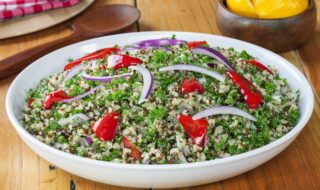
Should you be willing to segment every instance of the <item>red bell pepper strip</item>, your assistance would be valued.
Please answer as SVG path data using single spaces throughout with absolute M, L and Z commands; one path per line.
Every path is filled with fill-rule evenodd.
M 111 112 L 107 114 L 102 118 L 101 118 L 91 126 L 92 129 L 95 133 L 98 138 L 102 141 L 111 141 L 114 139 L 116 132 L 117 129 L 119 125 L 120 118 L 120 114 L 116 112 Z
M 253 59 L 249 60 L 248 59 L 247 63 L 252 65 L 254 66 L 261 71 L 266 71 L 270 73 L 271 74 L 273 74 L 273 72 L 267 67 L 258 61 Z
M 51 109 L 52 105 L 55 103 L 60 102 L 58 101 L 69 99 L 73 97 L 67 95 L 64 91 L 60 90 L 57 91 L 51 92 L 50 94 L 46 96 L 44 101 L 43 103 L 43 107 L 46 109 Z
M 137 147 L 128 139 L 124 136 L 122 136 L 122 138 L 124 145 L 125 148 L 131 149 L 131 156 L 136 160 L 140 160 L 141 158 L 141 153 Z
M 106 48 L 98 50 L 83 57 L 71 62 L 66 65 L 65 64 L 64 70 L 68 70 L 72 68 L 77 65 L 81 64 L 84 61 L 86 61 L 100 59 L 104 58 L 108 55 L 112 53 L 117 53 L 119 50 L 119 48 L 118 48 L 112 47 L 114 48 Z
M 202 46 L 208 43 L 205 41 L 191 41 L 193 42 L 188 42 L 187 45 L 190 50 L 199 46 Z
M 34 99 L 30 97 L 29 99 L 28 97 L 27 104 L 30 108 L 31 106 L 34 101 Z
M 119 61 L 112 67 L 116 70 L 120 69 L 124 67 L 127 67 L 137 65 L 142 63 L 144 62 L 140 59 L 126 55 L 116 55 L 114 56 L 118 56 L 120 57 L 116 60 Z
M 185 79 L 182 84 L 181 89 L 181 93 L 183 94 L 187 94 L 193 92 L 197 92 L 201 94 L 204 93 L 205 90 L 199 81 L 195 79 Z
M 205 143 L 205 139 L 209 123 L 208 122 L 206 119 L 202 119 L 194 120 L 193 121 L 192 116 L 184 115 L 180 114 L 179 116 L 178 114 L 178 120 L 184 129 L 185 133 L 192 139 L 193 143 L 194 143 L 202 147 L 203 147 Z
M 235 85 L 236 85 L 243 96 L 245 100 L 246 103 L 250 109 L 255 109 L 259 107 L 263 100 L 263 96 L 261 94 L 252 83 L 248 80 L 244 78 L 233 70 L 229 70 L 227 73 L 230 78 Z

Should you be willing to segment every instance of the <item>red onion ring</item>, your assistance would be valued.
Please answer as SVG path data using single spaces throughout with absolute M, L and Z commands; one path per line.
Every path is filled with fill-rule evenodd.
M 173 65 L 165 67 L 160 68 L 159 70 L 160 72 L 169 71 L 179 70 L 190 71 L 201 73 L 212 77 L 222 82 L 225 78 L 224 76 L 217 72 L 205 69 L 205 68 L 193 65 L 183 64 L 176 64 L 178 65 Z
M 118 78 L 124 78 L 129 77 L 134 73 L 127 73 L 118 75 L 108 76 L 102 77 L 92 76 L 85 73 L 82 73 L 82 77 L 86 80 L 94 81 L 109 82 L 113 80 L 111 79 Z
M 193 116 L 194 121 L 195 120 L 199 119 L 213 115 L 229 114 L 234 115 L 241 116 L 248 119 L 253 121 L 256 122 L 257 120 L 255 117 L 248 113 L 235 107 L 229 106 L 215 106 L 210 108 L 209 108 L 198 113 Z
M 91 137 L 85 137 L 86 144 L 87 143 L 90 147 L 93 143 L 93 141 Z
M 222 63 L 228 67 L 228 69 L 234 70 L 231 64 L 224 55 L 219 52 L 220 51 L 215 50 L 212 48 L 207 47 L 203 46 L 198 46 L 200 47 L 193 48 L 192 51 L 193 53 L 198 54 L 203 54 L 211 57 L 217 60 Z
M 136 47 L 141 47 L 158 46 L 164 46 L 177 45 L 186 44 L 186 41 L 181 40 L 169 39 L 149 39 L 151 40 L 146 40 L 138 42 L 137 42 L 133 45 Z
M 101 88 L 101 87 L 107 83 L 108 82 L 104 82 L 99 85 L 80 95 L 76 96 L 72 98 L 59 101 L 59 102 L 66 103 L 71 102 L 76 100 L 81 99 L 88 95 L 93 93 L 97 90 Z
M 153 76 L 150 71 L 146 68 L 142 66 L 138 65 L 139 66 L 130 66 L 129 69 L 131 69 L 136 70 L 142 74 L 143 78 L 143 87 L 142 89 L 140 98 L 138 103 L 140 104 L 146 101 L 148 97 L 151 93 L 153 88 L 153 85 L 154 81 Z
M 76 114 L 71 116 L 67 118 L 62 119 L 58 121 L 58 124 L 63 126 L 66 125 L 70 124 L 72 123 L 74 119 L 79 119 L 83 122 L 89 120 L 89 117 L 82 113 L 78 113 L 80 114 Z
M 70 70 L 68 72 L 63 80 L 60 85 L 60 88 L 64 87 L 66 81 L 73 77 L 74 76 L 80 71 L 83 69 L 83 65 L 81 64 L 78 65 L 74 67 Z

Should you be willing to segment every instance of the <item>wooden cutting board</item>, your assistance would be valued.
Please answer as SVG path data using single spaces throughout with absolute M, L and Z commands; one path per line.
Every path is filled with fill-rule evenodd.
M 23 17 L 18 18 L 8 21 L 0 23 L 0 40 L 3 39 L 20 36 L 38 31 L 51 27 L 67 20 L 79 14 L 91 5 L 95 0 L 82 0 L 81 2 L 71 7 L 57 9 L 41 13 L 30 15 Z

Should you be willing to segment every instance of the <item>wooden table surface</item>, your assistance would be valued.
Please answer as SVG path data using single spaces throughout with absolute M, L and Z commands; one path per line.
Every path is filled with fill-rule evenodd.
M 316 97 L 314 113 L 306 127 L 298 137 L 287 149 L 267 163 L 253 170 L 233 178 L 211 184 L 189 188 L 187 189 L 254 189 L 300 189 L 320 189 L 320 183 L 320 103 L 320 84 L 318 74 L 320 74 L 320 25 L 318 24 L 316 33 L 311 41 L 301 49 L 280 54 L 305 73 L 312 84 Z M 38 156 L 25 145 L 18 136 L 11 125 L 5 111 L 5 98 L 8 87 L 16 76 L 0 81 L 0 189 L 47 190 L 55 190 L 74 189 L 81 190 L 124 189 L 124 188 L 107 185 L 87 180 L 68 173 L 61 169 L 52 167 L 49 163 Z M 215 0 L 96 0 L 95 6 L 112 3 L 121 3 L 130 4 L 139 8 L 142 15 L 139 22 L 125 32 L 166 30 L 198 32 L 220 34 L 215 23 Z M 0 59 L 7 57 L 25 49 L 63 37 L 70 34 L 70 21 L 61 25 L 31 35 L 5 40 L 0 40 Z M 320 11 L 320 0 L 316 2 Z M 318 10 L 318 23 L 320 14 Z

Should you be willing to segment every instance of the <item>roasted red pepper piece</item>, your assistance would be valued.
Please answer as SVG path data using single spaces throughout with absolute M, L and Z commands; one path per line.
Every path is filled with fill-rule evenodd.
M 208 121 L 205 119 L 192 120 L 192 116 L 190 116 L 181 114 L 179 115 L 178 116 L 178 120 L 184 129 L 185 133 L 194 141 L 192 142 L 199 145 L 202 147 L 203 147 L 205 143 L 205 139 L 208 127 Z
M 119 48 L 112 47 L 114 48 L 106 48 L 98 50 L 83 57 L 71 62 L 66 65 L 65 64 L 64 70 L 68 70 L 72 68 L 77 65 L 81 64 L 84 61 L 86 61 L 100 59 L 105 58 L 105 56 L 110 54 L 113 53 L 117 53 L 119 50 Z
M 189 49 L 191 49 L 195 48 L 199 46 L 202 46 L 208 43 L 205 41 L 191 41 L 193 42 L 188 42 L 187 45 Z
M 183 94 L 187 94 L 193 92 L 197 92 L 201 94 L 204 93 L 205 90 L 199 81 L 195 79 L 185 79 L 182 84 L 181 89 L 181 93 Z
M 43 107 L 46 109 L 51 109 L 52 105 L 57 102 L 63 100 L 69 99 L 73 97 L 67 95 L 64 91 L 60 90 L 52 92 L 50 94 L 46 96 L 44 101 L 43 103 Z
M 266 71 L 270 73 L 271 74 L 273 74 L 273 72 L 267 67 L 258 61 L 253 59 L 249 60 L 248 59 L 247 63 L 252 65 L 254 66 L 261 71 Z
M 116 70 L 120 69 L 124 67 L 127 67 L 137 65 L 142 63 L 144 62 L 140 59 L 126 55 L 116 55 L 114 56 L 119 56 L 117 60 L 118 62 L 112 67 Z
M 100 119 L 92 125 L 92 129 L 95 133 L 98 138 L 102 141 L 111 141 L 114 139 L 117 128 L 119 124 L 120 118 L 120 114 L 116 112 L 111 112 L 107 114 L 102 118 Z
M 28 97 L 27 104 L 30 108 L 31 106 L 34 101 L 34 99 L 30 97 L 29 99 Z
M 140 160 L 141 158 L 141 153 L 137 147 L 128 139 L 126 137 L 122 136 L 122 138 L 124 145 L 125 148 L 131 149 L 131 156 L 136 160 Z
M 246 103 L 250 109 L 255 109 L 259 107 L 263 100 L 263 96 L 262 95 L 250 81 L 244 78 L 233 70 L 229 70 L 227 73 L 230 78 L 233 82 L 235 84 L 236 84 L 239 90 L 243 96 L 246 102 Z

